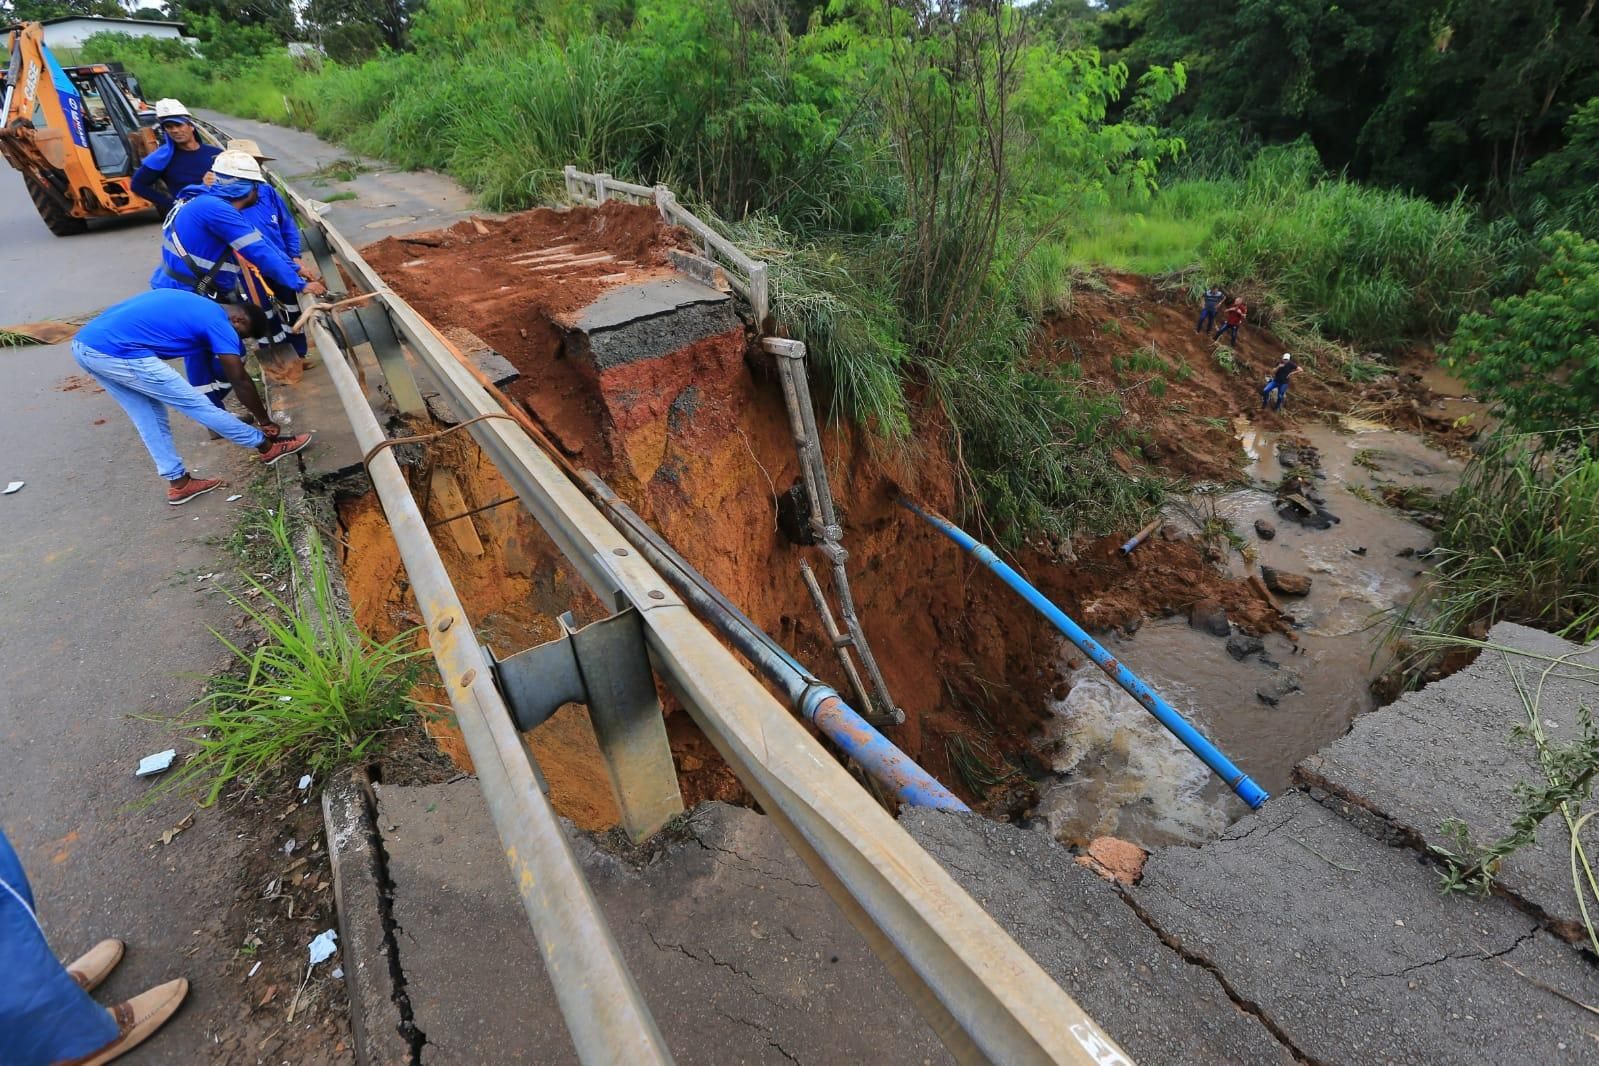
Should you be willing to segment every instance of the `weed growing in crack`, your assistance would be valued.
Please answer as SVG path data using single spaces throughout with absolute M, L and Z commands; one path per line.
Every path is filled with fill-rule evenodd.
M 1554 672 L 1599 686 L 1599 670 L 1568 657 L 1541 656 L 1512 647 L 1425 633 L 1416 638 L 1418 642 L 1451 649 L 1470 647 L 1499 653 L 1520 699 L 1527 721 L 1512 728 L 1511 739 L 1532 744 L 1544 780 L 1518 783 L 1511 794 L 1518 805 L 1507 833 L 1484 845 L 1473 845 L 1469 826 L 1459 818 L 1448 819 L 1439 827 L 1450 840 L 1449 846 L 1433 846 L 1429 850 L 1445 864 L 1443 886 L 1446 891 L 1487 894 L 1507 857 L 1533 843 L 1541 824 L 1557 812 L 1566 826 L 1572 885 L 1590 945 L 1599 953 L 1599 939 L 1591 907 L 1599 907 L 1599 881 L 1580 834 L 1594 812 L 1582 813 L 1581 804 L 1591 797 L 1594 778 L 1599 775 L 1599 731 L 1586 705 L 1577 709 L 1578 738 L 1564 744 L 1551 742 L 1540 710 L 1545 683 Z M 1535 687 L 1531 689 L 1512 656 L 1544 662 Z
M 298 610 L 251 576 L 244 597 L 229 591 L 228 596 L 267 637 L 251 651 L 212 630 L 234 659 L 234 669 L 212 679 L 205 694 L 178 727 L 192 732 L 197 751 L 150 793 L 152 797 L 172 790 L 202 792 L 201 805 L 210 806 L 234 783 L 249 788 L 280 768 L 305 769 L 321 781 L 336 767 L 360 760 L 382 735 L 410 719 L 416 710 L 409 694 L 417 680 L 425 652 L 414 648 L 415 629 L 375 643 L 340 612 L 320 541 L 313 539 L 307 566 L 308 595 Z M 270 528 L 276 552 L 291 556 L 287 524 L 274 514 Z

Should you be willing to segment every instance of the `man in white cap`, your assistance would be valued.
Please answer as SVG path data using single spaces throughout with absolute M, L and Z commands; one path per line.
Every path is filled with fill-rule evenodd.
M 1284 353 L 1279 363 L 1266 383 L 1262 392 L 1262 410 L 1266 409 L 1273 393 L 1276 393 L 1275 411 L 1281 411 L 1287 396 L 1290 377 L 1302 369 L 1294 360 L 1290 353 Z
M 201 183 L 221 149 L 201 142 L 189 112 L 179 100 L 168 98 L 156 101 L 157 122 L 167 139 L 143 160 L 132 178 L 133 191 L 156 205 L 164 215 L 172 207 L 176 193 L 187 186 Z

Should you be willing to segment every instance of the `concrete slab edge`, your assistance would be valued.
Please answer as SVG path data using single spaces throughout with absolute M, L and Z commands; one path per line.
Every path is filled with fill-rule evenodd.
M 322 802 L 327 844 L 333 875 L 333 888 L 343 967 L 350 1006 L 349 1014 L 357 1062 L 364 1066 L 385 1066 L 417 1062 L 417 1047 L 407 1035 L 410 1021 L 402 1011 L 394 976 L 398 968 L 384 888 L 385 876 L 366 776 L 358 770 L 345 770 L 324 787 Z
M 1325 777 L 1306 763 L 1301 763 L 1293 770 L 1293 779 L 1313 800 L 1342 818 L 1379 843 L 1414 851 L 1443 876 L 1443 865 L 1423 837 L 1413 829 L 1394 820 L 1360 796 Z M 1586 930 L 1580 922 L 1560 918 L 1536 903 L 1496 882 L 1492 884 L 1491 893 L 1534 920 L 1542 929 L 1580 949 L 1592 959 L 1592 949 Z

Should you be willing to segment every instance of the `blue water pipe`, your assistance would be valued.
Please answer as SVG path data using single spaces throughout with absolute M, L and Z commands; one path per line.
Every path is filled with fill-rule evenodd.
M 969 811 L 968 806 L 857 713 L 836 692 L 804 668 L 798 660 L 744 614 L 632 510 L 592 471 L 582 472 L 587 488 L 615 519 L 618 530 L 647 559 L 697 615 L 723 635 L 769 681 L 780 689 L 791 706 L 870 776 L 907 805 L 954 811 Z
M 1107 651 L 1068 616 L 991 550 L 942 517 L 927 511 L 909 499 L 901 497 L 899 503 L 918 515 L 988 567 L 1044 616 L 1077 647 L 1128 693 L 1154 715 L 1159 722 L 1213 771 L 1252 809 L 1258 809 L 1270 796 L 1191 725 L 1167 702 Z

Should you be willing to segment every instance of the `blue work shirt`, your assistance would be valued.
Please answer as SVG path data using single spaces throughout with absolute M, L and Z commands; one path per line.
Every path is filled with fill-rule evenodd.
M 242 210 L 242 214 L 262 235 L 289 258 L 297 258 L 303 251 L 301 233 L 288 207 L 271 183 L 260 183 L 258 202 Z
M 119 358 L 184 359 L 186 380 L 203 391 L 214 382 L 225 382 L 217 355 L 243 356 L 243 344 L 222 305 L 191 292 L 173 288 L 156 288 L 108 308 L 78 331 L 75 341 L 104 355 Z
M 273 285 L 296 292 L 303 290 L 305 283 L 294 264 L 230 202 L 203 185 L 182 189 L 183 201 L 169 214 L 163 226 L 162 261 L 149 280 L 153 289 L 170 288 L 192 290 L 199 279 L 194 267 L 203 275 L 221 261 L 212 277 L 218 290 L 227 293 L 238 285 L 239 266 L 230 253 L 237 252 L 246 257 Z
M 154 203 L 165 213 L 173 206 L 175 193 L 186 186 L 200 184 L 221 149 L 215 146 L 202 143 L 192 150 L 179 151 L 169 138 L 143 160 L 133 176 L 131 184 L 134 192 Z M 156 187 L 158 180 L 166 185 L 165 193 Z

